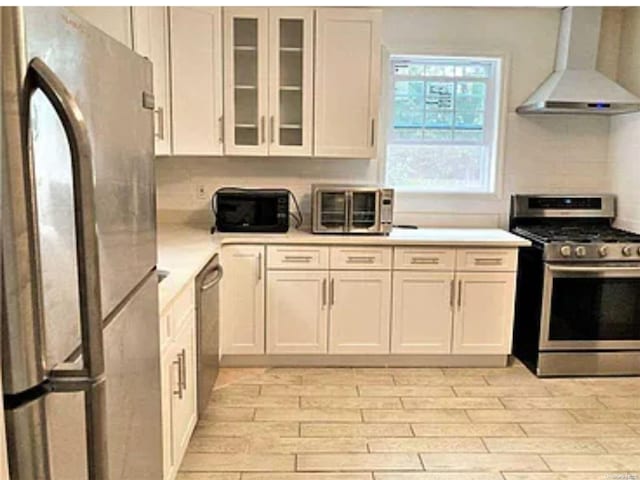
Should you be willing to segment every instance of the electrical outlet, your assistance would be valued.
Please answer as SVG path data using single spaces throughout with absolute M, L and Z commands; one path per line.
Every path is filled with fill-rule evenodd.
M 203 184 L 198 184 L 196 187 L 196 195 L 197 199 L 202 200 L 206 200 L 208 196 L 207 195 L 205 187 Z

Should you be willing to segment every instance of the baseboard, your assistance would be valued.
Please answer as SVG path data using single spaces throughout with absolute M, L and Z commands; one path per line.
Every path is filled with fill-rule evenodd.
M 506 367 L 509 363 L 509 355 L 503 355 L 365 355 L 272 355 L 266 354 L 264 355 L 223 355 L 220 361 L 221 367 L 471 367 Z

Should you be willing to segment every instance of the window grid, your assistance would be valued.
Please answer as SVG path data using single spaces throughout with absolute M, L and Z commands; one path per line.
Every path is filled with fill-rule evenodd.
M 496 88 L 500 59 L 494 58 L 392 56 L 390 64 L 392 89 L 388 144 L 393 149 L 391 161 L 400 161 L 396 166 L 402 167 L 403 161 L 413 172 L 400 178 L 397 173 L 389 175 L 389 165 L 387 165 L 387 179 L 396 188 L 412 190 L 470 193 L 494 192 L 496 171 L 495 146 L 497 126 L 497 115 Z M 418 167 L 422 159 L 397 157 L 397 148 L 412 148 L 443 148 L 442 153 L 446 157 L 451 148 L 474 148 L 473 159 L 465 159 L 458 167 L 458 173 L 439 172 L 442 177 L 459 175 L 459 177 L 440 180 L 437 174 L 428 171 L 431 164 L 423 162 L 426 166 Z M 447 100 L 446 95 L 431 94 L 433 83 L 449 84 L 451 108 L 442 108 L 443 99 Z M 403 106 L 407 110 L 404 116 L 397 116 L 395 109 Z M 402 86 L 406 93 L 399 93 L 398 82 L 416 82 Z M 435 132 L 449 132 L 446 138 L 438 138 Z M 464 132 L 482 132 L 481 136 L 464 135 Z M 460 105 L 466 95 L 471 98 L 465 105 Z M 475 166 L 467 168 L 465 161 L 475 162 Z M 406 129 L 406 135 L 398 135 L 399 129 Z M 451 165 L 455 166 L 457 160 L 453 154 Z M 462 85 L 468 85 L 468 93 L 464 93 Z M 428 104 L 430 97 L 434 103 L 431 110 Z M 466 118 L 458 116 L 460 112 L 467 112 Z M 412 157 L 422 155 L 417 149 Z M 414 87 L 421 84 L 417 95 Z M 435 70 L 439 70 L 438 74 L 429 74 Z M 420 105 L 419 115 L 416 105 Z

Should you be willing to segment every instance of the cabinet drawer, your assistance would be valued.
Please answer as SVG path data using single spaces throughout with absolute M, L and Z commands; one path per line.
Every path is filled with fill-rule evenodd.
M 174 337 L 183 324 L 188 315 L 194 310 L 195 304 L 195 287 L 193 282 L 190 282 L 188 286 L 182 291 L 174 301 L 168 311 L 166 320 L 167 324 L 167 334 L 168 338 Z M 163 316 L 163 320 L 165 320 L 165 316 Z
M 267 246 L 267 269 L 303 270 L 316 269 L 329 269 L 329 247 L 303 246 Z
M 456 269 L 460 271 L 516 271 L 517 261 L 517 249 L 461 249 L 457 251 Z
M 391 269 L 391 247 L 332 247 L 330 251 L 330 263 L 331 269 L 345 269 L 364 270 L 368 269 L 381 270 Z
M 455 267 L 456 255 L 455 249 L 437 248 L 422 248 L 396 247 L 394 251 L 394 269 L 401 270 L 424 270 L 453 271 Z

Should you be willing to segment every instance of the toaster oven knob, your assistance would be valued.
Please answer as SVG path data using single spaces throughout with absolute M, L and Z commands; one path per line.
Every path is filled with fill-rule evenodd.
M 598 249 L 598 253 L 600 257 L 606 257 L 608 254 L 608 250 L 607 246 L 602 246 Z
M 632 252 L 632 250 L 630 246 L 624 246 L 622 249 L 622 254 L 627 257 L 631 256 Z
M 576 246 L 575 252 L 577 257 L 585 257 L 586 253 L 586 248 L 583 246 L 578 246 L 577 248 Z
M 571 255 L 571 247 L 567 245 L 565 245 L 560 248 L 560 252 L 561 256 L 566 257 L 570 257 Z

